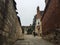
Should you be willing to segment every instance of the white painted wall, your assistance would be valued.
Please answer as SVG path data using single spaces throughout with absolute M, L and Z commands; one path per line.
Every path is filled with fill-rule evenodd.
M 36 26 L 40 25 L 40 19 L 36 19 Z M 38 23 L 39 21 L 39 25 Z

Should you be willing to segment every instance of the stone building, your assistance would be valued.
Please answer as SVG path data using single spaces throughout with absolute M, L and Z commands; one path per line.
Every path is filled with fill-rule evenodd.
M 21 37 L 22 32 L 21 34 L 22 30 L 21 32 L 21 26 L 18 20 L 17 14 L 16 11 L 16 2 L 13 0 L 0 0 L 0 45 L 11 45 L 20 37 Z M 21 35 L 18 35 L 19 34 Z

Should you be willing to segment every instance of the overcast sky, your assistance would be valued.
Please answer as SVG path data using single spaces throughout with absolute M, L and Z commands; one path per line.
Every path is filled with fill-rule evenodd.
M 45 0 L 15 0 L 17 4 L 17 9 L 19 10 L 17 10 L 19 14 L 17 15 L 19 16 L 21 20 L 21 24 L 26 26 L 32 24 L 34 16 L 36 13 L 36 9 L 38 5 L 40 8 L 40 10 L 44 10 L 45 6 Z

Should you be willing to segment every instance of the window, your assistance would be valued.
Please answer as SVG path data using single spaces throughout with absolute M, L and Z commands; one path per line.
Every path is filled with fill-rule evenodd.
M 39 26 L 39 21 L 38 24 Z

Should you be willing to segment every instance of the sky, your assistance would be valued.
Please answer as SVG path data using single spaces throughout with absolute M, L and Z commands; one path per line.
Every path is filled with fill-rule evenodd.
M 36 9 L 38 5 L 40 8 L 40 10 L 44 10 L 45 6 L 45 0 L 15 0 L 17 4 L 17 6 L 16 4 L 17 8 L 18 16 L 20 17 L 21 23 L 23 26 L 28 26 L 33 23 L 33 19 L 37 12 L 36 13 L 37 10 Z

